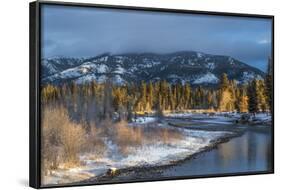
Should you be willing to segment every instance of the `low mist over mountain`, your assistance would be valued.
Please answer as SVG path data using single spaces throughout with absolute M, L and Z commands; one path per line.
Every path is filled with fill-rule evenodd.
M 258 69 L 250 66 L 234 58 L 227 56 L 205 54 L 203 53 L 191 51 L 186 51 L 167 54 L 143 53 L 139 54 L 135 53 L 121 54 L 117 55 L 105 54 L 90 58 L 72 58 L 58 57 L 43 59 L 41 66 L 42 71 L 41 78 L 43 84 L 51 83 L 52 84 L 59 84 L 67 82 L 74 82 L 78 84 L 86 83 L 92 81 L 103 82 L 110 77 L 114 83 L 120 85 L 129 82 L 151 81 L 155 82 L 161 80 L 165 80 L 171 83 L 184 83 L 188 82 L 192 85 L 214 85 L 218 83 L 220 78 L 223 73 L 227 74 L 229 79 L 233 79 L 237 81 L 237 83 L 245 83 L 255 78 L 260 79 L 264 77 L 265 73 Z

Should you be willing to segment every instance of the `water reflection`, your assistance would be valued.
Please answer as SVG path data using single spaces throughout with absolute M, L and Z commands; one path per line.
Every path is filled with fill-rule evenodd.
M 271 170 L 272 165 L 271 161 L 272 159 L 271 146 L 271 132 L 264 132 L 248 131 L 240 137 L 235 138 L 226 143 L 220 144 L 217 149 L 215 149 L 209 152 L 203 153 L 195 159 L 187 161 L 184 163 L 174 167 L 168 169 L 164 171 L 163 176 L 183 176 L 194 175 L 215 174 L 232 173 L 239 172 L 262 171 L 267 171 Z

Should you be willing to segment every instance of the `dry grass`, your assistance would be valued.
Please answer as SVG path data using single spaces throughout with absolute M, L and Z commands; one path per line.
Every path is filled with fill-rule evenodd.
M 82 127 L 81 125 L 70 122 L 67 122 L 62 128 L 60 136 L 61 136 L 61 142 L 63 149 L 64 155 L 64 160 L 68 165 L 68 167 L 79 164 L 79 154 L 81 151 L 86 142 L 85 140 L 86 134 L 85 136 L 85 131 Z
M 104 134 L 103 136 L 104 131 L 103 128 L 99 127 L 95 127 L 97 126 L 93 123 L 91 123 L 90 126 L 90 132 L 87 137 L 85 147 L 85 152 L 94 154 L 95 159 L 96 158 L 99 158 L 103 156 L 107 149 L 107 147 L 104 141 Z
M 44 107 L 42 117 L 42 150 L 41 154 L 43 159 L 42 164 L 43 171 L 45 174 L 50 172 L 52 170 L 56 169 L 60 166 L 71 167 L 79 164 L 79 154 L 83 147 L 85 143 L 85 131 L 82 126 L 71 121 L 68 115 L 67 110 L 62 107 Z
M 137 127 L 129 126 L 127 122 L 126 121 L 122 121 L 114 124 L 111 124 L 108 123 L 107 128 L 111 128 L 111 133 L 106 134 L 107 138 L 113 140 L 113 141 L 118 147 L 118 151 L 125 156 L 131 153 L 132 153 L 139 147 L 147 145 L 152 145 L 156 143 L 169 144 L 183 139 L 183 136 L 178 130 L 174 129 L 163 128 L 149 127 Z
M 126 121 L 121 121 L 117 123 L 114 123 L 108 120 L 104 120 L 99 123 L 98 126 L 92 125 L 91 126 L 91 133 L 88 138 L 87 143 L 87 151 L 95 154 L 95 157 L 99 157 L 103 155 L 107 149 L 108 148 L 105 143 L 105 141 L 111 141 L 118 146 L 118 150 L 121 154 L 125 154 L 126 155 L 130 153 L 129 149 L 132 147 L 141 146 L 143 141 L 142 140 L 142 130 L 138 128 L 130 127 Z
M 139 128 L 129 127 L 127 123 L 128 122 L 122 121 L 117 123 L 113 126 L 116 134 L 114 138 L 115 142 L 118 146 L 119 150 L 122 154 L 127 155 L 130 153 L 131 153 L 131 148 L 134 147 L 141 146 L 143 142 L 143 131 Z
M 176 129 L 162 128 L 152 128 L 145 130 L 143 136 L 143 140 L 144 140 L 146 144 L 153 144 L 158 143 L 169 144 L 183 139 L 183 135 L 177 130 Z

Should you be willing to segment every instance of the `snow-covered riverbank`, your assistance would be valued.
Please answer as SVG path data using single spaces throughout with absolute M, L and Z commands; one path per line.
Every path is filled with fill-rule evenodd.
M 228 124 L 240 122 L 247 122 L 250 124 L 266 124 L 271 123 L 272 118 L 271 117 L 270 113 L 261 113 L 251 114 L 232 112 L 217 112 L 211 113 L 197 113 L 188 112 L 184 113 L 172 113 L 166 114 L 166 117 L 174 118 L 195 119 L 199 119 L 203 120 L 200 122 L 213 123 L 224 124 Z
M 43 184 L 73 183 L 86 180 L 90 178 L 93 179 L 102 175 L 105 175 L 110 168 L 122 169 L 132 167 L 153 167 L 166 165 L 187 158 L 204 150 L 208 147 L 211 147 L 221 139 L 230 138 L 236 135 L 234 131 L 228 130 L 200 130 L 181 127 L 174 127 L 167 122 L 162 122 L 158 123 L 156 118 L 152 117 L 139 117 L 128 125 L 128 129 L 133 129 L 138 133 L 140 140 L 137 145 L 123 145 L 121 146 L 109 138 L 104 138 L 103 140 L 106 146 L 106 151 L 102 156 L 98 156 L 91 154 L 84 154 L 80 156 L 81 166 L 69 169 L 59 169 L 46 176 L 43 177 Z M 206 124 L 214 126 L 232 126 L 241 115 L 237 114 L 202 114 L 180 113 L 178 114 L 169 114 L 164 117 L 167 119 L 173 118 L 173 122 L 181 123 L 183 118 L 195 125 L 202 125 Z M 256 115 L 256 118 L 260 118 L 260 120 L 268 119 L 267 115 Z

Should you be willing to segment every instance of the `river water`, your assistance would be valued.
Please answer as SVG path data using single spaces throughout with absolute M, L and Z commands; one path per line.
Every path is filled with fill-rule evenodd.
M 192 159 L 173 167 L 164 170 L 162 174 L 163 177 L 186 176 L 204 175 L 213 174 L 221 174 L 245 172 L 259 172 L 270 171 L 272 168 L 272 157 L 271 134 L 270 130 L 265 131 L 247 130 L 242 136 L 234 138 L 229 141 L 225 143 L 219 144 L 217 148 L 210 151 L 199 154 L 196 158 Z

